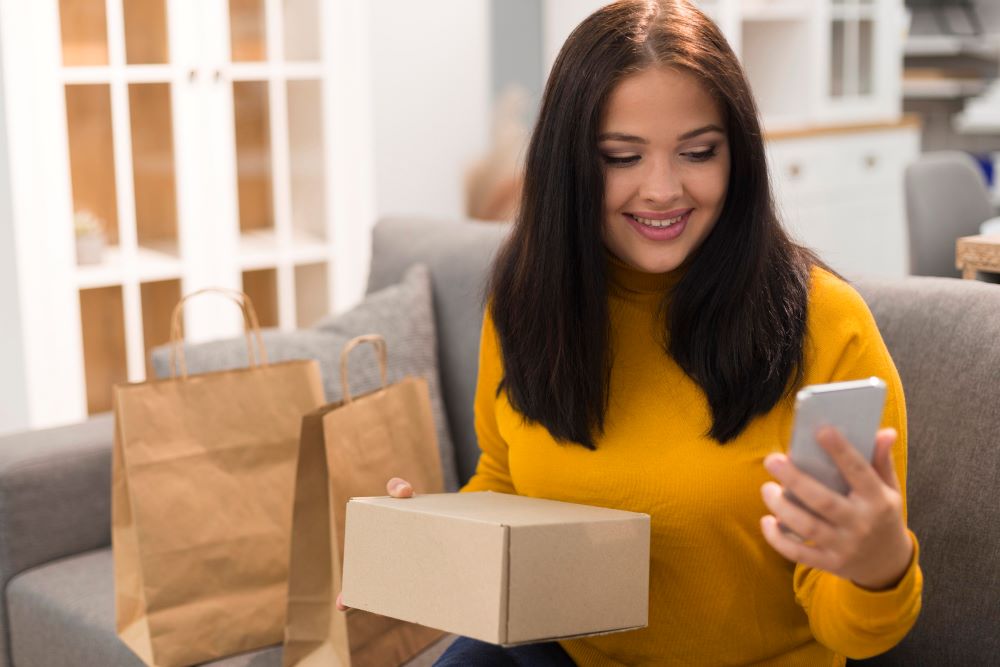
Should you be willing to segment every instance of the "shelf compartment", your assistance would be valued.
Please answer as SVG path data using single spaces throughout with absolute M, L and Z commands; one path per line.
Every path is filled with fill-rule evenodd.
M 800 55 L 809 51 L 810 30 L 807 22 L 791 22 L 761 21 L 744 24 L 742 34 L 742 54 L 743 64 L 760 107 L 761 114 L 768 129 L 801 125 L 808 118 L 808 96 L 802 93 L 809 88 L 810 75 L 808 59 Z
M 293 229 L 323 239 L 326 235 L 325 182 L 322 89 L 322 81 L 287 81 L 288 130 L 292 225 Z
M 131 65 L 113 68 L 105 65 L 65 67 L 61 70 L 62 81 L 67 84 L 108 84 L 114 79 L 122 78 L 129 83 L 168 83 L 178 77 L 178 70 L 171 65 L 163 64 L 151 64 L 149 65 Z
M 122 291 L 121 287 L 92 288 L 79 291 L 88 415 L 112 410 L 112 389 L 115 384 L 124 382 L 128 379 Z
M 98 264 L 78 265 L 76 272 L 76 281 L 79 289 L 91 289 L 119 285 L 123 282 L 124 273 L 120 247 L 116 246 L 107 246 L 103 252 L 102 261 Z
M 154 281 L 178 278 L 182 275 L 182 263 L 179 255 L 177 243 L 172 241 L 152 241 L 147 244 L 138 246 L 137 251 L 136 264 L 139 281 Z
M 320 32 L 321 18 L 319 14 L 319 0 L 297 0 L 283 3 L 284 45 L 284 56 L 287 61 L 318 61 L 320 57 Z
M 831 7 L 831 17 L 835 20 L 872 20 L 876 17 L 874 5 L 846 6 L 835 6 Z
M 956 69 L 934 68 L 916 68 L 910 67 L 905 70 L 902 85 L 903 96 L 907 98 L 934 99 L 956 99 L 978 95 L 984 91 L 988 83 L 974 71 Z
M 181 281 L 177 279 L 142 283 L 140 288 L 143 329 L 144 354 L 147 380 L 155 377 L 151 361 L 151 353 L 154 348 L 169 343 L 171 338 L 171 315 L 182 294 Z M 181 339 L 183 340 L 183 319 L 182 321 Z
M 329 300 L 327 263 L 295 265 L 296 320 L 298 328 L 310 327 L 323 317 L 329 313 Z
M 244 232 L 274 227 L 272 169 L 268 83 L 264 81 L 233 81 L 234 122 L 236 138 L 238 199 L 240 229 Z
M 227 79 L 234 81 L 256 81 L 276 79 L 301 80 L 319 79 L 323 77 L 324 71 L 322 63 L 310 62 L 265 63 L 255 62 L 242 62 L 224 65 L 221 71 Z
M 857 100 L 870 98 L 874 91 L 875 46 L 874 42 L 876 33 L 875 22 L 869 17 L 859 16 L 856 11 L 850 19 L 834 19 L 830 24 L 830 32 L 831 48 L 829 94 L 834 100 L 841 99 Z
M 875 47 L 874 43 L 875 29 L 874 22 L 868 17 L 858 22 L 858 92 L 862 97 L 870 96 L 873 92 L 873 77 L 875 56 L 874 51 Z
M 245 232 L 240 235 L 239 249 L 240 269 L 251 270 L 276 266 L 279 256 L 275 231 L 271 230 L 260 230 Z
M 992 42 L 979 37 L 936 34 L 932 35 L 909 35 L 905 41 L 904 56 L 925 57 L 944 57 L 965 55 L 994 60 L 1000 53 L 1000 42 Z
M 169 53 L 165 4 L 164 0 L 123 0 L 123 8 L 126 54 L 126 63 L 131 64 L 163 64 L 169 62 Z
M 230 0 L 229 6 L 231 55 L 232 62 L 262 61 L 266 60 L 266 25 L 264 0 Z
M 76 283 L 79 290 L 118 285 L 135 278 L 141 281 L 163 280 L 178 278 L 182 275 L 182 266 L 179 257 L 176 243 L 164 241 L 147 246 L 139 246 L 137 250 L 135 268 L 137 275 L 133 277 L 127 276 L 121 250 L 118 246 L 110 246 L 104 249 L 102 263 L 78 266 L 76 272 Z
M 74 85 L 65 86 L 71 184 L 74 212 L 89 211 L 102 221 L 109 246 L 118 244 L 118 221 L 116 197 L 115 170 L 111 112 L 110 86 L 106 85 Z
M 62 59 L 64 66 L 107 65 L 109 61 L 106 26 L 105 0 L 59 0 L 59 13 L 62 47 Z
M 291 253 L 293 262 L 297 264 L 305 264 L 328 261 L 331 253 L 331 245 L 323 238 L 298 230 L 293 230 Z
M 137 236 L 138 242 L 145 245 L 166 241 L 177 243 L 177 210 L 170 85 L 165 83 L 151 84 L 132 84 L 128 86 L 131 122 L 132 154 Z
M 277 270 L 273 268 L 246 271 L 242 272 L 242 281 L 243 291 L 251 298 L 258 316 L 259 323 L 262 328 L 277 327 L 279 322 L 277 279 Z

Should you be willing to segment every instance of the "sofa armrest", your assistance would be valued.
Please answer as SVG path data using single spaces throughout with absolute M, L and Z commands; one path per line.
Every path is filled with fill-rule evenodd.
M 113 415 L 107 413 L 75 425 L 10 435 L 0 438 L 0 596 L 11 578 L 22 571 L 55 559 L 108 545 L 110 541 L 111 460 L 114 424 Z

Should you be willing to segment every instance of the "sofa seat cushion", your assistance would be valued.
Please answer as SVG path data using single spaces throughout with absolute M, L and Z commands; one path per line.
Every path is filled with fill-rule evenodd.
M 143 667 L 143 663 L 115 634 L 114 574 L 110 549 L 99 549 L 49 563 L 23 573 L 12 579 L 7 588 L 7 602 L 10 613 L 11 647 L 16 667 L 79 667 L 83 665 L 99 665 L 103 667 Z M 281 667 L 281 646 L 272 646 L 208 663 L 214 667 Z M 408 663 L 405 667 L 429 667 L 455 638 L 448 635 Z
M 143 663 L 115 634 L 113 563 L 110 547 L 58 560 L 27 571 L 12 579 L 7 590 L 13 663 L 17 667 L 79 667 L 83 666 L 120 667 L 143 667 Z M 214 667 L 281 667 L 281 650 L 278 645 L 208 663 Z M 409 662 L 406 667 L 429 667 L 455 638 L 448 635 Z
M 14 664 L 20 667 L 78 667 L 82 665 L 100 665 L 104 667 L 143 667 L 143 663 L 115 634 L 113 569 L 111 549 L 106 548 L 55 561 L 22 573 L 9 583 L 7 593 Z M 281 648 L 276 646 L 216 661 L 209 664 L 229 667 L 281 667 Z

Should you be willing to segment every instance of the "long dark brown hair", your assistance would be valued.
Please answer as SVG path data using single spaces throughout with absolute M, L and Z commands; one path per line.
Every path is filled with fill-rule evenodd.
M 506 391 L 511 405 L 528 420 L 543 425 L 555 439 L 593 448 L 603 430 L 610 383 L 610 327 L 607 298 L 607 255 L 602 242 L 604 179 L 598 144 L 600 121 L 611 91 L 623 78 L 650 67 L 669 66 L 691 73 L 701 81 L 724 113 L 731 157 L 727 196 L 717 223 L 687 263 L 684 275 L 671 292 L 665 313 L 666 351 L 705 392 L 714 419 L 708 436 L 723 444 L 738 436 L 755 416 L 766 413 L 801 380 L 810 266 L 820 262 L 811 252 L 792 243 L 778 220 L 771 194 L 757 109 L 741 65 L 716 25 L 686 0 L 624 0 L 600 9 L 581 23 L 567 39 L 552 68 L 526 158 L 525 181 L 519 212 L 512 233 L 497 258 L 488 288 L 491 311 L 500 345 L 505 375 L 497 391 Z

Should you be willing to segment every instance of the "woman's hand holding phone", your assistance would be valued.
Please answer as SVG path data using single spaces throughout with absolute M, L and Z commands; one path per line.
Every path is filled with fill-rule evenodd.
M 895 429 L 882 429 L 877 433 L 873 461 L 871 465 L 835 428 L 823 428 L 817 434 L 818 442 L 834 461 L 851 489 L 846 496 L 832 490 L 798 468 L 783 454 L 772 454 L 764 459 L 764 466 L 779 482 L 766 482 L 762 487 L 763 500 L 773 514 L 762 517 L 761 526 L 766 540 L 782 555 L 792 561 L 827 571 L 852 581 L 863 588 L 875 590 L 891 588 L 903 577 L 911 561 L 914 547 L 903 518 L 903 502 L 891 454 L 897 435 Z M 780 530 L 779 521 L 804 539 L 800 541 Z M 797 505 L 784 496 L 786 488 L 809 509 Z
M 414 493 L 412 486 L 409 482 L 401 478 L 393 477 L 387 482 L 386 487 L 388 495 L 395 498 L 405 498 L 412 497 Z M 345 611 L 350 609 L 342 603 L 342 593 L 338 593 L 336 604 L 337 609 L 341 611 Z

